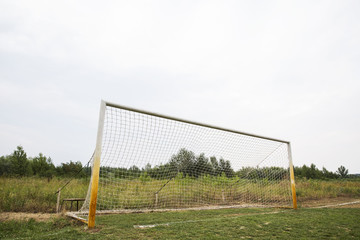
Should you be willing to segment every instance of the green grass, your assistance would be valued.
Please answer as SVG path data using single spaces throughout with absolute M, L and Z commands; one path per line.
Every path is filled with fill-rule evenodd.
M 271 209 L 227 209 L 217 210 L 152 213 L 112 215 L 105 215 L 97 218 L 97 227 L 93 230 L 86 230 L 84 225 L 78 222 L 62 218 L 53 220 L 49 222 L 36 222 L 32 220 L 20 222 L 0 222 L 0 239 L 127 239 L 255 239 L 360 239 L 360 233 L 359 221 L 360 215 L 360 209 L 340 208 L 342 209 L 301 209 L 297 210 Z M 159 224 L 170 223 L 171 224 L 144 229 L 134 228 L 134 225 Z

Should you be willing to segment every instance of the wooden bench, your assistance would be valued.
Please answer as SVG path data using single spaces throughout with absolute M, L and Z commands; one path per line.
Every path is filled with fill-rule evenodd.
M 71 211 L 72 211 L 73 206 L 73 202 L 76 202 L 76 209 L 78 212 L 79 208 L 79 201 L 85 201 L 85 198 L 70 198 L 66 199 L 63 199 L 62 202 L 60 209 L 60 212 L 64 204 L 64 202 L 71 202 L 70 212 Z

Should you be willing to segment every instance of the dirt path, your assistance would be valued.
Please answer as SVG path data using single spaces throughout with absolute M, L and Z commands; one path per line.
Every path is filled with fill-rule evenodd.
M 320 207 L 339 208 L 360 208 L 360 199 L 358 198 L 351 198 L 340 197 L 336 198 L 328 198 L 313 200 L 309 200 L 303 201 L 299 200 L 298 202 L 300 207 Z
M 34 213 L 16 212 L 3 212 L 1 213 L 0 214 L 0 221 L 6 221 L 15 220 L 20 221 L 26 220 L 33 219 L 36 221 L 48 221 L 53 218 L 55 218 L 59 215 L 55 214 L 45 213 Z

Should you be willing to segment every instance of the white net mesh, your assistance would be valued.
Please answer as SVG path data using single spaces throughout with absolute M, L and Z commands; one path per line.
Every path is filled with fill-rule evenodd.
M 224 206 L 291 206 L 291 193 L 289 175 L 289 159 L 287 142 L 271 140 L 205 126 L 180 121 L 112 106 L 106 106 L 102 144 L 100 173 L 97 204 L 97 212 L 106 211 L 137 211 L 142 210 L 196 208 L 204 208 Z M 90 197 L 91 183 L 85 202 L 79 213 L 88 213 Z

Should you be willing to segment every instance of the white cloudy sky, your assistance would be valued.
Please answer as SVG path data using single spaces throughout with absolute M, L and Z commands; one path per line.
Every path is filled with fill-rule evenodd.
M 334 172 L 341 164 L 350 169 L 350 173 L 360 173 L 360 1 L 209 1 L 27 1 L 1 0 L 0 8 L 0 155 L 10 154 L 17 145 L 22 145 L 31 157 L 41 152 L 51 157 L 56 164 L 71 160 L 86 163 L 94 150 L 100 100 L 104 100 L 192 120 L 292 141 L 294 165 L 315 163 L 320 169 L 323 165 Z

